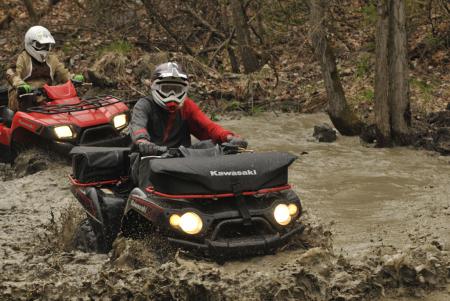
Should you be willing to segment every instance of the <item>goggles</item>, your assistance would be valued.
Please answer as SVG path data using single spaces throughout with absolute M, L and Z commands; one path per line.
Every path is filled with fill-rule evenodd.
M 34 41 L 33 44 L 33 48 L 38 51 L 43 51 L 41 50 L 50 51 L 53 45 L 52 43 L 47 43 L 41 44 L 40 42 L 36 41 Z
M 162 83 L 157 83 L 154 85 L 154 89 L 159 90 L 157 91 L 165 97 L 167 97 L 171 95 L 176 96 L 176 97 L 182 94 L 187 92 L 188 88 L 189 87 L 185 84 L 177 82 L 160 82 Z

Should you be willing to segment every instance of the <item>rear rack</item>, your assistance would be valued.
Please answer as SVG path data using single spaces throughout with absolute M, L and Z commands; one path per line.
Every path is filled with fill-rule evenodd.
M 80 103 L 74 104 L 48 105 L 41 106 L 31 107 L 26 110 L 28 112 L 33 112 L 45 114 L 51 114 L 70 113 L 80 111 L 95 109 L 115 104 L 123 101 L 119 98 L 114 96 L 108 95 L 100 95 L 81 99 Z

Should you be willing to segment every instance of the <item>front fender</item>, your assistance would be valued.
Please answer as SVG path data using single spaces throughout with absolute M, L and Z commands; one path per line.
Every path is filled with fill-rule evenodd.
M 102 225 L 104 224 L 104 220 L 98 196 L 96 189 L 93 187 L 88 187 L 86 188 L 82 187 L 72 186 L 71 190 L 73 194 L 77 199 L 80 203 L 85 211 L 93 220 Z

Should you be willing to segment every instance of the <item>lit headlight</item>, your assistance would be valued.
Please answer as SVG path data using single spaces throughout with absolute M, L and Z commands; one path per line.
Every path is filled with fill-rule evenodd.
M 179 215 L 175 214 L 174 214 L 170 216 L 169 222 L 172 227 L 176 228 L 180 226 L 180 219 L 181 219 Z
M 277 223 L 284 226 L 290 223 L 291 219 L 290 211 L 287 205 L 283 204 L 280 204 L 276 206 L 274 212 L 274 217 Z
M 127 118 L 126 114 L 122 114 L 115 116 L 113 119 L 113 124 L 116 129 L 120 129 L 126 126 L 127 124 Z
M 298 210 L 298 206 L 295 204 L 289 204 L 288 207 L 290 215 L 293 216 L 297 214 Z
M 62 126 L 58 126 L 54 128 L 54 131 L 57 137 L 57 138 L 62 139 L 66 138 L 71 138 L 73 137 L 73 133 L 70 127 L 66 125 Z
M 197 234 L 202 230 L 203 224 L 202 220 L 199 215 L 193 212 L 185 212 L 181 217 L 179 221 L 179 226 L 182 230 L 188 234 Z

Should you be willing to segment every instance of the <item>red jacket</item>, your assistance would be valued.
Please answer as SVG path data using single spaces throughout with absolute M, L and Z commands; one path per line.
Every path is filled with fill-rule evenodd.
M 178 110 L 172 113 L 162 108 L 155 103 L 150 96 L 139 100 L 134 107 L 130 125 L 131 131 L 131 137 L 134 143 L 140 139 L 146 139 L 157 144 L 172 147 L 177 147 L 181 145 L 187 146 L 191 146 L 191 134 L 200 140 L 204 140 L 211 139 L 215 142 L 225 142 L 228 135 L 234 135 L 231 131 L 226 130 L 217 124 L 210 120 L 190 98 L 186 98 L 182 107 Z

